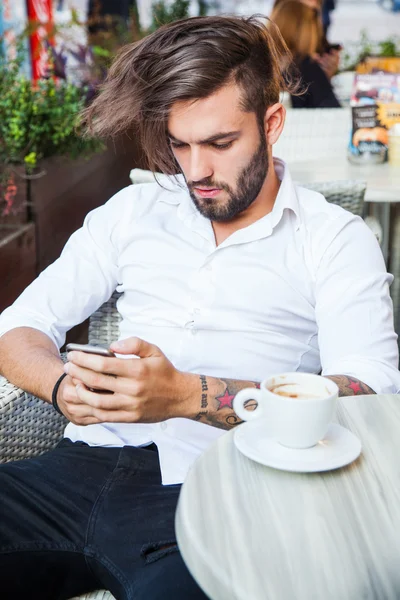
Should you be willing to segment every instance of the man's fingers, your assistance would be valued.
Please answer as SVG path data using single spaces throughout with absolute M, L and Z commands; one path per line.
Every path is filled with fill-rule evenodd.
M 143 365 L 135 365 L 138 361 L 134 361 L 133 367 L 128 372 L 129 377 L 112 376 L 101 373 L 80 367 L 72 363 L 69 363 L 68 371 L 75 385 L 82 383 L 88 388 L 92 388 L 95 390 L 106 390 L 114 393 L 118 393 L 124 395 L 136 396 L 141 395 L 144 391 L 145 385 L 143 369 Z
M 64 366 L 64 371 L 74 377 L 79 378 L 76 371 L 72 369 L 72 365 L 78 366 L 88 370 L 103 374 L 122 376 L 126 375 L 132 371 L 131 363 L 141 362 L 135 359 L 130 360 L 104 357 L 87 353 L 77 351 L 73 351 L 67 354 L 68 362 Z
M 92 408 L 82 403 L 76 404 L 67 405 L 65 410 L 63 411 L 65 415 L 69 420 L 75 424 L 84 426 L 92 424 L 96 424 L 101 422 L 93 413 Z
M 88 387 L 108 390 L 114 392 L 116 391 L 116 376 L 108 375 L 79 366 L 73 363 L 67 363 L 64 368 L 73 379 L 76 384 L 82 382 Z
M 103 423 L 132 423 L 139 422 L 139 419 L 135 419 L 130 411 L 125 411 L 121 410 L 115 411 L 109 411 L 101 409 L 93 409 L 93 416 L 96 420 L 96 422 Z
M 139 421 L 139 413 L 135 416 L 132 398 L 119 395 L 112 396 L 95 393 L 90 391 L 82 384 L 77 386 L 77 394 L 86 407 L 87 411 L 90 411 L 90 416 L 98 422 L 134 422 Z
M 121 340 L 117 342 L 113 342 L 110 346 L 110 349 L 115 352 L 121 354 L 132 354 L 141 358 L 145 358 L 158 356 L 163 355 L 161 351 L 157 346 L 137 337 L 131 337 L 124 340 Z
M 57 395 L 58 401 L 67 404 L 73 403 L 72 404 L 80 403 L 79 399 L 76 392 L 76 385 L 80 383 L 80 381 L 73 378 L 67 376 L 62 382 Z
M 102 394 L 99 390 L 99 392 L 92 391 L 83 384 L 78 384 L 76 387 L 76 392 L 78 397 L 82 404 L 86 406 L 89 413 L 93 415 L 95 414 L 94 410 L 97 409 L 103 411 L 116 411 L 125 409 L 127 402 L 127 398 L 119 394 Z M 129 402 L 133 402 L 131 398 Z

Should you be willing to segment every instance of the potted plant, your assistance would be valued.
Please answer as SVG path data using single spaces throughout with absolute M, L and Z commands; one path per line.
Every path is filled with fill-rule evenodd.
M 163 0 L 158 0 L 152 4 L 152 23 L 149 29 L 149 32 L 155 31 L 159 27 L 164 24 L 171 23 L 177 20 L 185 18 L 189 16 L 189 10 L 190 0 L 175 0 L 169 5 Z
M 392 36 L 380 41 L 372 41 L 366 30 L 362 30 L 361 35 L 359 40 L 352 44 L 346 44 L 346 47 L 342 54 L 341 59 L 340 72 L 352 71 L 354 72 L 358 65 L 364 61 L 368 57 L 385 57 L 387 58 L 400 56 L 400 37 Z

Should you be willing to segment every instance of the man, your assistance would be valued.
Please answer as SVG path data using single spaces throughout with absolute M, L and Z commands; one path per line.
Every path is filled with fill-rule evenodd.
M 254 18 L 205 17 L 176 22 L 122 51 L 111 69 L 106 85 L 86 116 L 92 128 L 104 136 L 135 127 L 153 171 L 181 172 L 181 177 L 126 188 L 88 216 L 82 228 L 71 237 L 59 260 L 47 269 L 0 318 L 0 373 L 49 402 L 53 399 L 70 422 L 60 447 L 42 457 L 0 467 L 0 562 L 3 598 L 68 598 L 93 588 L 109 588 L 118 600 L 204 598 L 183 564 L 176 545 L 173 522 L 180 485 L 191 463 L 217 437 L 240 422 L 232 408 L 233 397 L 242 387 L 256 386 L 267 375 L 287 371 L 321 372 L 338 383 L 341 395 L 398 391 L 400 384 L 396 339 L 388 288 L 392 278 L 386 272 L 378 244 L 362 220 L 325 201 L 321 195 L 294 186 L 284 162 L 272 159 L 272 147 L 284 127 L 284 110 L 278 100 L 285 78 L 280 72 L 284 49 L 276 34 Z M 119 341 L 110 345 L 119 358 L 106 358 L 73 351 L 65 368 L 57 353 L 69 328 L 86 318 L 116 290 L 123 292 L 117 304 L 122 317 Z M 90 387 L 114 393 L 92 392 Z

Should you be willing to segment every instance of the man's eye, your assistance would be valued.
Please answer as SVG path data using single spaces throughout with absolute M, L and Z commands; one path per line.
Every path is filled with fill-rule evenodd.
M 187 146 L 187 144 L 174 142 L 171 141 L 170 143 L 171 147 L 175 149 L 179 149 L 183 148 Z
M 231 147 L 233 143 L 231 140 L 230 142 L 229 142 L 222 144 L 217 144 L 215 143 L 211 144 L 213 148 L 220 150 L 226 149 Z

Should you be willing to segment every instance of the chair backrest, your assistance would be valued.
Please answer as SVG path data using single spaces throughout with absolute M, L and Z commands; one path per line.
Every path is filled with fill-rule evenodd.
M 119 338 L 119 324 L 121 320 L 121 316 L 117 310 L 116 303 L 121 294 L 117 292 L 114 292 L 110 299 L 101 306 L 92 314 L 89 320 L 88 340 L 91 345 L 108 347 L 111 343 Z
M 135 168 L 130 171 L 130 179 L 133 184 L 146 183 L 154 183 L 156 180 L 154 175 L 152 171 L 136 168 Z M 162 177 L 161 172 L 155 175 Z
M 285 124 L 281 136 L 273 147 L 274 155 L 288 162 L 299 160 L 319 160 L 333 158 L 346 152 L 351 129 L 351 115 L 350 108 L 319 109 L 292 109 L 287 111 Z
M 338 205 L 352 213 L 361 216 L 363 215 L 364 201 L 366 187 L 366 183 L 358 180 L 345 180 L 341 181 L 334 181 L 311 183 L 304 184 L 304 187 L 319 192 L 325 197 L 327 201 Z

